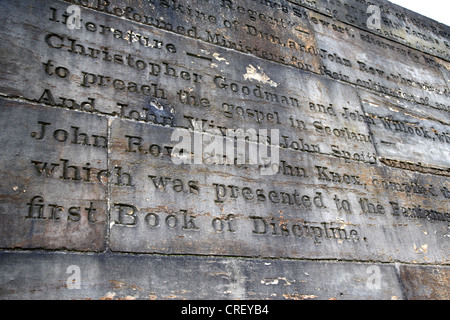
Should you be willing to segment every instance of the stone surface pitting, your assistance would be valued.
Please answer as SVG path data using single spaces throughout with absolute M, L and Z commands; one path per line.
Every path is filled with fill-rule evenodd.
M 3 1 L 0 13 L 0 122 L 1 126 L 0 211 L 0 298 L 178 299 L 184 298 L 241 299 L 399 299 L 448 298 L 450 197 L 449 60 L 448 27 L 384 1 L 375 1 L 382 15 L 381 30 L 367 29 L 367 5 L 360 1 L 232 1 L 228 0 L 190 1 L 70 1 Z M 278 166 L 272 175 L 264 174 L 262 162 L 249 163 L 251 150 L 265 151 L 264 157 L 278 153 Z M 66 281 L 69 265 L 80 268 L 83 281 L 80 291 L 71 291 Z M 82 21 L 79 29 L 68 28 L 77 11 L 67 13 L 69 5 L 77 5 Z M 251 136 L 244 144 L 230 139 L 230 134 L 242 131 Z M 27 285 L 22 273 L 32 274 L 34 280 Z M 191 150 L 173 153 L 180 145 Z M 52 271 L 48 275 L 43 271 L 49 263 Z M 215 142 L 226 148 L 212 150 Z M 136 268 L 123 272 L 129 264 Z

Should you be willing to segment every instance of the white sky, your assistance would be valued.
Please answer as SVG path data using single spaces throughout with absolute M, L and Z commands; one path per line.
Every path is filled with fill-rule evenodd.
M 389 1 L 428 17 L 450 26 L 450 0 L 387 0 Z

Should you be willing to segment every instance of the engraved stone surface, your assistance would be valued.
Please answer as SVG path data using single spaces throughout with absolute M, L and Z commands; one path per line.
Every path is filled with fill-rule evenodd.
M 200 0 L 162 1 L 144 1 L 132 0 L 125 3 L 119 0 L 107 1 L 70 1 L 66 1 L 72 3 L 133 22 L 138 25 L 149 26 L 159 29 L 168 31 L 200 41 L 231 49 L 263 59 L 318 73 L 320 65 L 318 58 L 315 54 L 316 48 L 315 39 L 306 16 L 305 8 L 295 7 L 285 0 L 275 3 L 262 1 L 255 6 L 255 1 L 249 0 L 233 1 L 223 0 L 204 1 Z M 148 44 L 148 40 L 137 35 L 132 41 Z M 190 52 L 194 56 L 202 56 L 202 54 Z
M 0 5 L 0 110 L 2 158 L 0 196 L 0 298 L 186 299 L 448 299 L 450 196 L 450 72 L 449 27 L 381 0 L 375 2 L 381 13 L 380 30 L 369 29 L 366 1 L 152 0 L 2 1 Z M 29 283 L 20 276 L 24 274 L 33 274 Z M 42 271 L 51 263 L 51 274 Z M 71 270 L 82 277 L 69 277 Z
M 343 31 L 346 26 L 344 23 L 337 22 L 328 17 L 310 12 L 310 19 L 314 21 L 313 25 L 316 32 L 317 41 L 323 65 L 323 71 L 326 76 L 353 84 L 379 93 L 416 103 L 425 114 L 435 114 L 438 119 L 448 119 L 448 110 L 441 106 L 448 104 L 450 93 L 447 86 L 447 82 L 442 73 L 446 69 L 443 64 L 437 65 L 430 55 L 418 52 L 400 44 L 388 43 L 381 37 L 353 28 Z
M 410 47 L 448 60 L 450 59 L 449 48 L 450 47 L 448 26 L 420 15 L 412 11 L 389 2 L 385 0 L 362 1 L 356 0 L 288 0 L 291 2 L 321 13 L 352 26 L 380 35 L 392 41 L 410 46 Z M 381 14 L 380 25 L 372 28 L 368 27 L 368 18 L 373 17 L 373 11 L 368 10 L 369 5 L 374 5 L 378 7 Z
M 111 125 L 111 165 L 121 169 L 121 183 L 113 185 L 111 191 L 111 249 L 115 251 L 138 252 L 220 254 L 244 256 L 336 258 L 389 261 L 446 261 L 448 244 L 438 240 L 437 234 L 445 238 L 449 217 L 447 211 L 448 200 L 444 191 L 450 188 L 447 177 L 436 177 L 390 168 L 381 168 L 350 160 L 329 157 L 308 152 L 280 150 L 280 168 L 276 175 L 257 178 L 259 169 L 246 164 L 240 168 L 218 164 L 174 165 L 168 153 L 175 145 L 170 140 L 173 128 L 156 128 L 139 123 L 132 128 L 129 121 L 118 120 Z M 407 223 L 411 244 L 408 248 L 404 246 L 405 236 L 398 228 Z M 417 242 L 430 246 L 425 255 L 417 255 Z
M 99 116 L 82 113 L 72 113 L 59 109 L 51 109 L 2 99 L 0 108 L 2 133 L 0 138 L 4 151 L 1 157 L 4 164 L 0 170 L 2 196 L 0 220 L 1 232 L 0 247 L 5 248 L 31 248 L 62 249 L 86 251 L 99 251 L 105 249 L 106 223 L 106 178 L 108 173 L 107 158 L 107 122 Z
M 441 168 L 447 177 L 449 174 L 447 165 L 450 158 L 450 133 L 448 123 L 448 119 L 443 119 L 443 122 L 430 120 L 425 114 L 423 117 L 415 113 L 416 107 L 407 101 L 400 101 L 387 97 L 382 98 L 365 92 L 360 94 L 365 114 L 367 114 L 368 124 L 373 135 L 379 156 L 385 158 L 418 163 L 422 163 L 427 166 Z

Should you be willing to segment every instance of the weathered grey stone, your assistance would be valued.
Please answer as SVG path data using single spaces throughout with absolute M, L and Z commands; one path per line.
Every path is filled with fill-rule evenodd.
M 400 102 L 391 98 L 380 97 L 366 92 L 361 92 L 360 95 L 364 110 L 376 147 L 379 156 L 384 158 L 419 163 L 423 166 L 440 167 L 445 171 L 448 167 L 448 160 L 450 157 L 450 132 L 447 125 L 421 117 L 421 114 L 416 114 L 417 107 L 406 101 Z M 447 177 L 450 173 L 447 170 Z
M 339 0 L 335 1 L 319 0 L 288 0 L 291 2 L 332 17 L 351 26 L 366 30 L 390 40 L 409 46 L 412 48 L 449 60 L 450 59 L 449 48 L 449 33 L 448 26 L 416 13 L 385 0 L 362 1 L 354 0 Z M 369 20 L 373 15 L 373 10 L 368 11 L 370 5 L 374 5 L 378 7 L 381 15 L 380 28 L 373 27 L 369 28 L 368 25 L 374 25 Z
M 199 87 L 205 72 L 215 75 L 221 70 L 233 68 L 223 53 L 230 50 L 219 50 L 216 41 L 201 41 L 176 35 L 158 28 L 124 19 L 113 15 L 82 8 L 83 24 L 81 29 L 69 30 L 64 23 L 64 16 L 67 3 L 57 1 L 44 3 L 38 0 L 30 2 L 34 13 L 25 17 L 20 13 L 26 10 L 26 2 L 9 4 L 2 13 L 4 17 L 24 24 L 16 31 L 13 25 L 7 24 L 1 35 L 7 44 L 1 58 L 2 68 L 10 81 L 3 81 L 0 86 L 5 93 L 53 105 L 112 114 L 121 112 L 120 104 L 128 104 L 131 98 L 136 106 L 142 103 L 148 104 L 150 99 L 157 99 L 161 105 L 174 104 L 173 99 L 180 90 L 187 91 L 191 86 Z M 230 32 L 239 38 L 234 41 L 265 48 L 257 51 L 256 58 L 263 53 L 263 59 L 278 62 L 281 54 L 285 64 L 320 73 L 320 60 L 318 56 L 298 49 L 290 49 L 284 42 L 295 40 L 303 44 L 303 38 L 311 32 L 306 20 L 296 17 L 290 8 L 291 25 L 283 38 L 283 45 L 264 38 L 253 37 L 239 28 L 242 32 Z M 37 61 L 24 69 L 10 56 L 19 56 L 28 61 Z M 218 32 L 223 32 L 221 38 L 230 40 L 228 28 L 222 26 Z M 215 12 L 218 24 L 228 20 Z M 264 28 L 277 27 L 260 21 L 255 23 L 264 24 Z M 224 14 L 230 15 L 234 11 L 224 7 Z M 305 41 L 315 45 L 314 39 L 309 36 Z M 296 28 L 309 31 L 300 35 Z M 43 87 L 50 90 L 51 96 L 44 93 Z M 15 33 L 15 41 L 11 41 L 9 35 Z M 275 12 L 279 20 L 283 13 Z M 246 49 L 232 51 L 248 53 Z M 166 14 L 168 9 L 158 6 Z M 266 14 L 274 14 L 263 7 Z M 177 23 L 182 20 L 175 20 L 166 22 Z M 301 58 L 294 58 L 294 55 L 302 54 Z M 190 29 L 187 25 L 184 29 L 187 33 Z M 63 82 L 65 91 L 59 88 Z M 66 99 L 75 99 L 74 104 Z M 197 94 L 205 91 L 204 86 Z M 275 51 L 270 54 L 263 50 Z M 244 74 L 245 67 L 239 70 Z M 200 23 L 198 29 L 206 24 Z M 295 63 L 286 59 L 295 59 Z M 169 15 L 173 20 L 176 16 Z M 100 89 L 103 94 L 97 94 Z
M 10 0 L 2 2 L 0 40 L 0 144 L 3 148 L 0 173 L 0 298 L 117 299 L 388 299 L 448 298 L 450 167 L 448 27 L 378 0 L 382 13 L 382 31 L 367 30 L 364 1 L 271 1 L 187 0 L 115 1 Z M 72 289 L 73 278 L 81 271 L 81 289 Z M 82 15 L 80 28 L 72 28 L 77 11 Z
M 27 104 L 1 99 L 0 106 L 2 134 L 0 138 L 1 144 L 5 151 L 1 155 L 2 166 L 0 170 L 1 188 L 0 225 L 1 231 L 0 248 L 30 248 L 63 249 L 86 251 L 97 251 L 105 249 L 106 223 L 106 182 L 104 173 L 108 171 L 107 160 L 107 121 L 98 116 L 39 106 L 31 106 Z
M 351 160 L 280 148 L 280 167 L 275 175 L 260 175 L 260 168 L 255 165 L 230 166 L 211 163 L 195 164 L 189 153 L 189 164 L 173 164 L 171 153 L 178 140 L 172 143 L 173 128 L 159 127 L 117 119 L 112 126 L 110 165 L 122 168 L 122 182 L 111 186 L 111 247 L 113 251 L 138 252 L 218 254 L 244 256 L 320 258 L 335 259 L 340 258 L 387 261 L 428 262 L 447 262 L 448 244 L 445 239 L 449 217 L 447 212 L 449 183 L 445 177 L 431 177 L 418 173 L 386 168 Z M 203 134 L 193 131 L 188 134 L 192 141 Z
M 212 0 L 207 2 L 199 0 L 183 0 L 174 2 L 166 1 L 142 1 L 132 0 L 125 2 L 118 0 L 114 0 L 106 2 L 69 0 L 68 3 L 72 3 L 133 22 L 144 27 L 150 26 L 194 39 L 254 56 L 261 59 L 275 62 L 318 73 L 320 72 L 320 62 L 315 54 L 316 48 L 315 40 L 304 9 L 296 6 L 293 8 L 291 4 L 284 0 L 276 2 L 264 2 L 256 3 L 250 0 L 242 0 L 238 2 L 226 0 Z M 187 52 L 204 60 L 204 53 Z
M 65 254 L 51 253 L 1 253 L 0 299 L 99 299 L 110 300 L 123 299 L 127 300 L 138 299 L 250 299 L 302 300 L 351 299 L 403 299 L 402 284 L 398 277 L 398 272 L 393 265 L 362 263 L 251 259 L 210 257 L 106 254 L 85 255 L 69 253 Z M 68 284 L 75 275 L 74 269 L 78 266 L 80 289 L 72 288 Z M 427 287 L 431 294 L 435 290 L 432 285 Z M 412 281 L 421 281 L 411 273 Z M 448 268 L 440 268 L 441 272 L 448 272 Z M 433 268 L 422 267 L 423 272 Z M 180 314 L 182 310 L 175 310 L 174 314 Z M 380 276 L 379 281 L 374 278 L 376 274 Z
M 390 96 L 398 100 L 405 100 L 417 105 L 422 114 L 433 116 L 437 119 L 447 122 L 449 111 L 447 107 L 450 94 L 446 79 L 441 74 L 446 69 L 443 64 L 439 64 L 430 56 L 396 43 L 387 41 L 383 38 L 355 28 L 348 29 L 345 23 L 335 21 L 328 17 L 310 11 L 310 19 L 314 21 L 313 25 L 323 66 L 323 72 L 327 77 L 346 82 L 378 93 L 384 96 Z

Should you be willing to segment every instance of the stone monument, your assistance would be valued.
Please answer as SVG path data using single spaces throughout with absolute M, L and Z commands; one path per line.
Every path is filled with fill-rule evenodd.
M 0 5 L 0 119 L 1 123 L 0 248 L 0 299 L 449 299 L 450 203 L 450 27 L 383 0 L 155 0 L 1 0 Z

